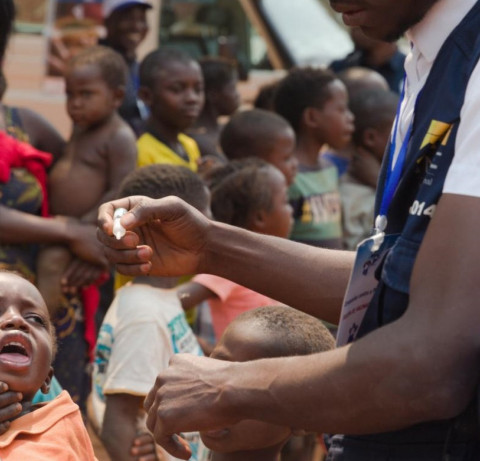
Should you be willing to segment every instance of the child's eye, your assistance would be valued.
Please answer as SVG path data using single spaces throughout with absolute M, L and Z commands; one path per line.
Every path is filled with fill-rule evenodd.
M 35 323 L 37 323 L 42 326 L 45 327 L 47 326 L 47 323 L 45 319 L 41 316 L 37 314 L 34 314 L 30 313 L 32 314 L 27 314 L 25 317 L 26 319 Z

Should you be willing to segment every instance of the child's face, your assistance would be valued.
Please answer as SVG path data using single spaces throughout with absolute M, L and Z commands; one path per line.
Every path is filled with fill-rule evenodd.
M 114 12 L 111 17 L 107 19 L 106 23 L 108 39 L 112 45 L 130 55 L 135 53 L 136 49 L 145 38 L 149 28 L 146 16 L 147 12 L 146 7 L 138 5 L 120 9 Z
M 269 447 L 280 446 L 288 439 L 291 434 L 290 428 L 269 423 L 261 422 L 254 420 L 245 420 L 230 427 L 214 431 L 201 432 L 202 440 L 207 447 L 216 452 L 226 453 L 257 450 Z M 256 328 L 255 322 L 247 321 L 235 321 L 230 324 L 212 353 L 211 357 L 216 359 L 237 362 L 244 362 L 272 356 L 270 352 L 275 350 L 275 345 L 270 343 L 264 329 Z M 270 341 L 276 341 L 272 337 Z
M 332 81 L 328 86 L 330 96 L 323 105 L 323 107 L 315 109 L 316 114 L 317 130 L 318 138 L 322 143 L 326 144 L 335 149 L 340 149 L 346 146 L 350 142 L 354 129 L 354 117 L 348 107 L 348 95 L 345 86 L 339 79 Z
M 286 181 L 282 173 L 277 168 L 269 168 L 265 176 L 265 181 L 271 190 L 272 198 L 272 206 L 270 210 L 260 210 L 255 227 L 250 230 L 265 234 L 285 238 L 289 237 L 293 223 L 293 210 L 288 199 L 288 189 Z
M 0 380 L 6 382 L 11 390 L 23 393 L 23 400 L 30 400 L 39 389 L 47 393 L 53 370 L 51 366 L 53 355 L 53 344 L 50 329 L 51 325 L 47 308 L 38 290 L 29 282 L 14 274 L 0 273 Z
M 289 187 L 294 181 L 298 167 L 298 161 L 294 155 L 295 143 L 295 134 L 292 128 L 287 127 L 276 135 L 273 141 L 274 144 L 270 153 L 265 157 L 265 161 L 269 162 L 281 171 L 284 175 Z
M 120 105 L 124 94 L 122 89 L 114 89 L 110 88 L 102 77 L 100 69 L 94 65 L 81 65 L 69 69 L 65 76 L 67 100 L 67 112 L 75 125 L 84 128 L 90 127 L 103 123 Z
M 215 106 L 219 115 L 224 116 L 229 116 L 233 114 L 237 110 L 240 105 L 240 95 L 237 88 L 237 78 L 233 78 L 232 80 L 223 86 L 220 90 L 211 92 L 212 99 Z
M 178 131 L 182 131 L 191 126 L 199 115 L 203 107 L 204 101 L 203 78 L 200 67 L 195 61 L 186 62 L 172 61 L 166 64 L 162 69 L 157 70 L 154 82 L 153 89 L 142 87 L 142 97 L 151 111 L 151 116 L 157 121 L 168 127 Z

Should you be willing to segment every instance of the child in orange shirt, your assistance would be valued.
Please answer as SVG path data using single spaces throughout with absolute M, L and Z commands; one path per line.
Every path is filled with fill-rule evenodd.
M 0 272 L 0 381 L 5 382 L 10 390 L 21 394 L 21 413 L 9 423 L 9 429 L 0 438 L 0 459 L 7 459 L 47 461 L 54 459 L 63 459 L 83 461 L 92 461 L 96 459 L 78 407 L 65 390 L 54 400 L 45 404 L 32 405 L 32 399 L 37 391 L 48 392 L 53 372 L 52 363 L 56 347 L 54 331 L 45 302 L 33 284 L 12 272 Z

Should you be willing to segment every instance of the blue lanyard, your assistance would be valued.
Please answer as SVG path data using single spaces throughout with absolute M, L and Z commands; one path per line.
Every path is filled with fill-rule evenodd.
M 400 115 L 401 106 L 405 95 L 405 78 L 400 99 L 398 104 L 395 122 L 392 137 L 389 148 L 388 164 L 385 182 L 378 216 L 375 221 L 375 228 L 377 232 L 383 232 L 387 224 L 387 213 L 395 192 L 399 183 L 405 162 L 407 150 L 412 130 L 413 123 L 411 121 L 399 151 L 399 153 L 394 166 L 393 161 L 395 153 Z

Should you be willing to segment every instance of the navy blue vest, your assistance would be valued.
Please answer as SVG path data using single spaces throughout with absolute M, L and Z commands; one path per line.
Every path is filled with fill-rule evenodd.
M 446 40 L 437 57 L 422 91 L 417 100 L 415 110 L 415 117 L 402 178 L 389 208 L 387 234 L 400 234 L 399 239 L 386 257 L 377 275 L 381 280 L 360 329 L 359 337 L 399 318 L 405 311 L 408 305 L 411 273 L 420 246 L 442 191 L 445 179 L 455 151 L 455 141 L 467 84 L 480 56 L 480 0 L 479 0 L 468 14 Z M 376 207 L 377 214 L 383 190 L 387 165 L 386 160 L 382 167 L 379 184 Z M 409 430 L 383 435 L 401 441 L 404 437 L 410 438 L 415 430 L 412 426 Z M 425 434 L 439 423 L 426 423 L 416 427 Z

